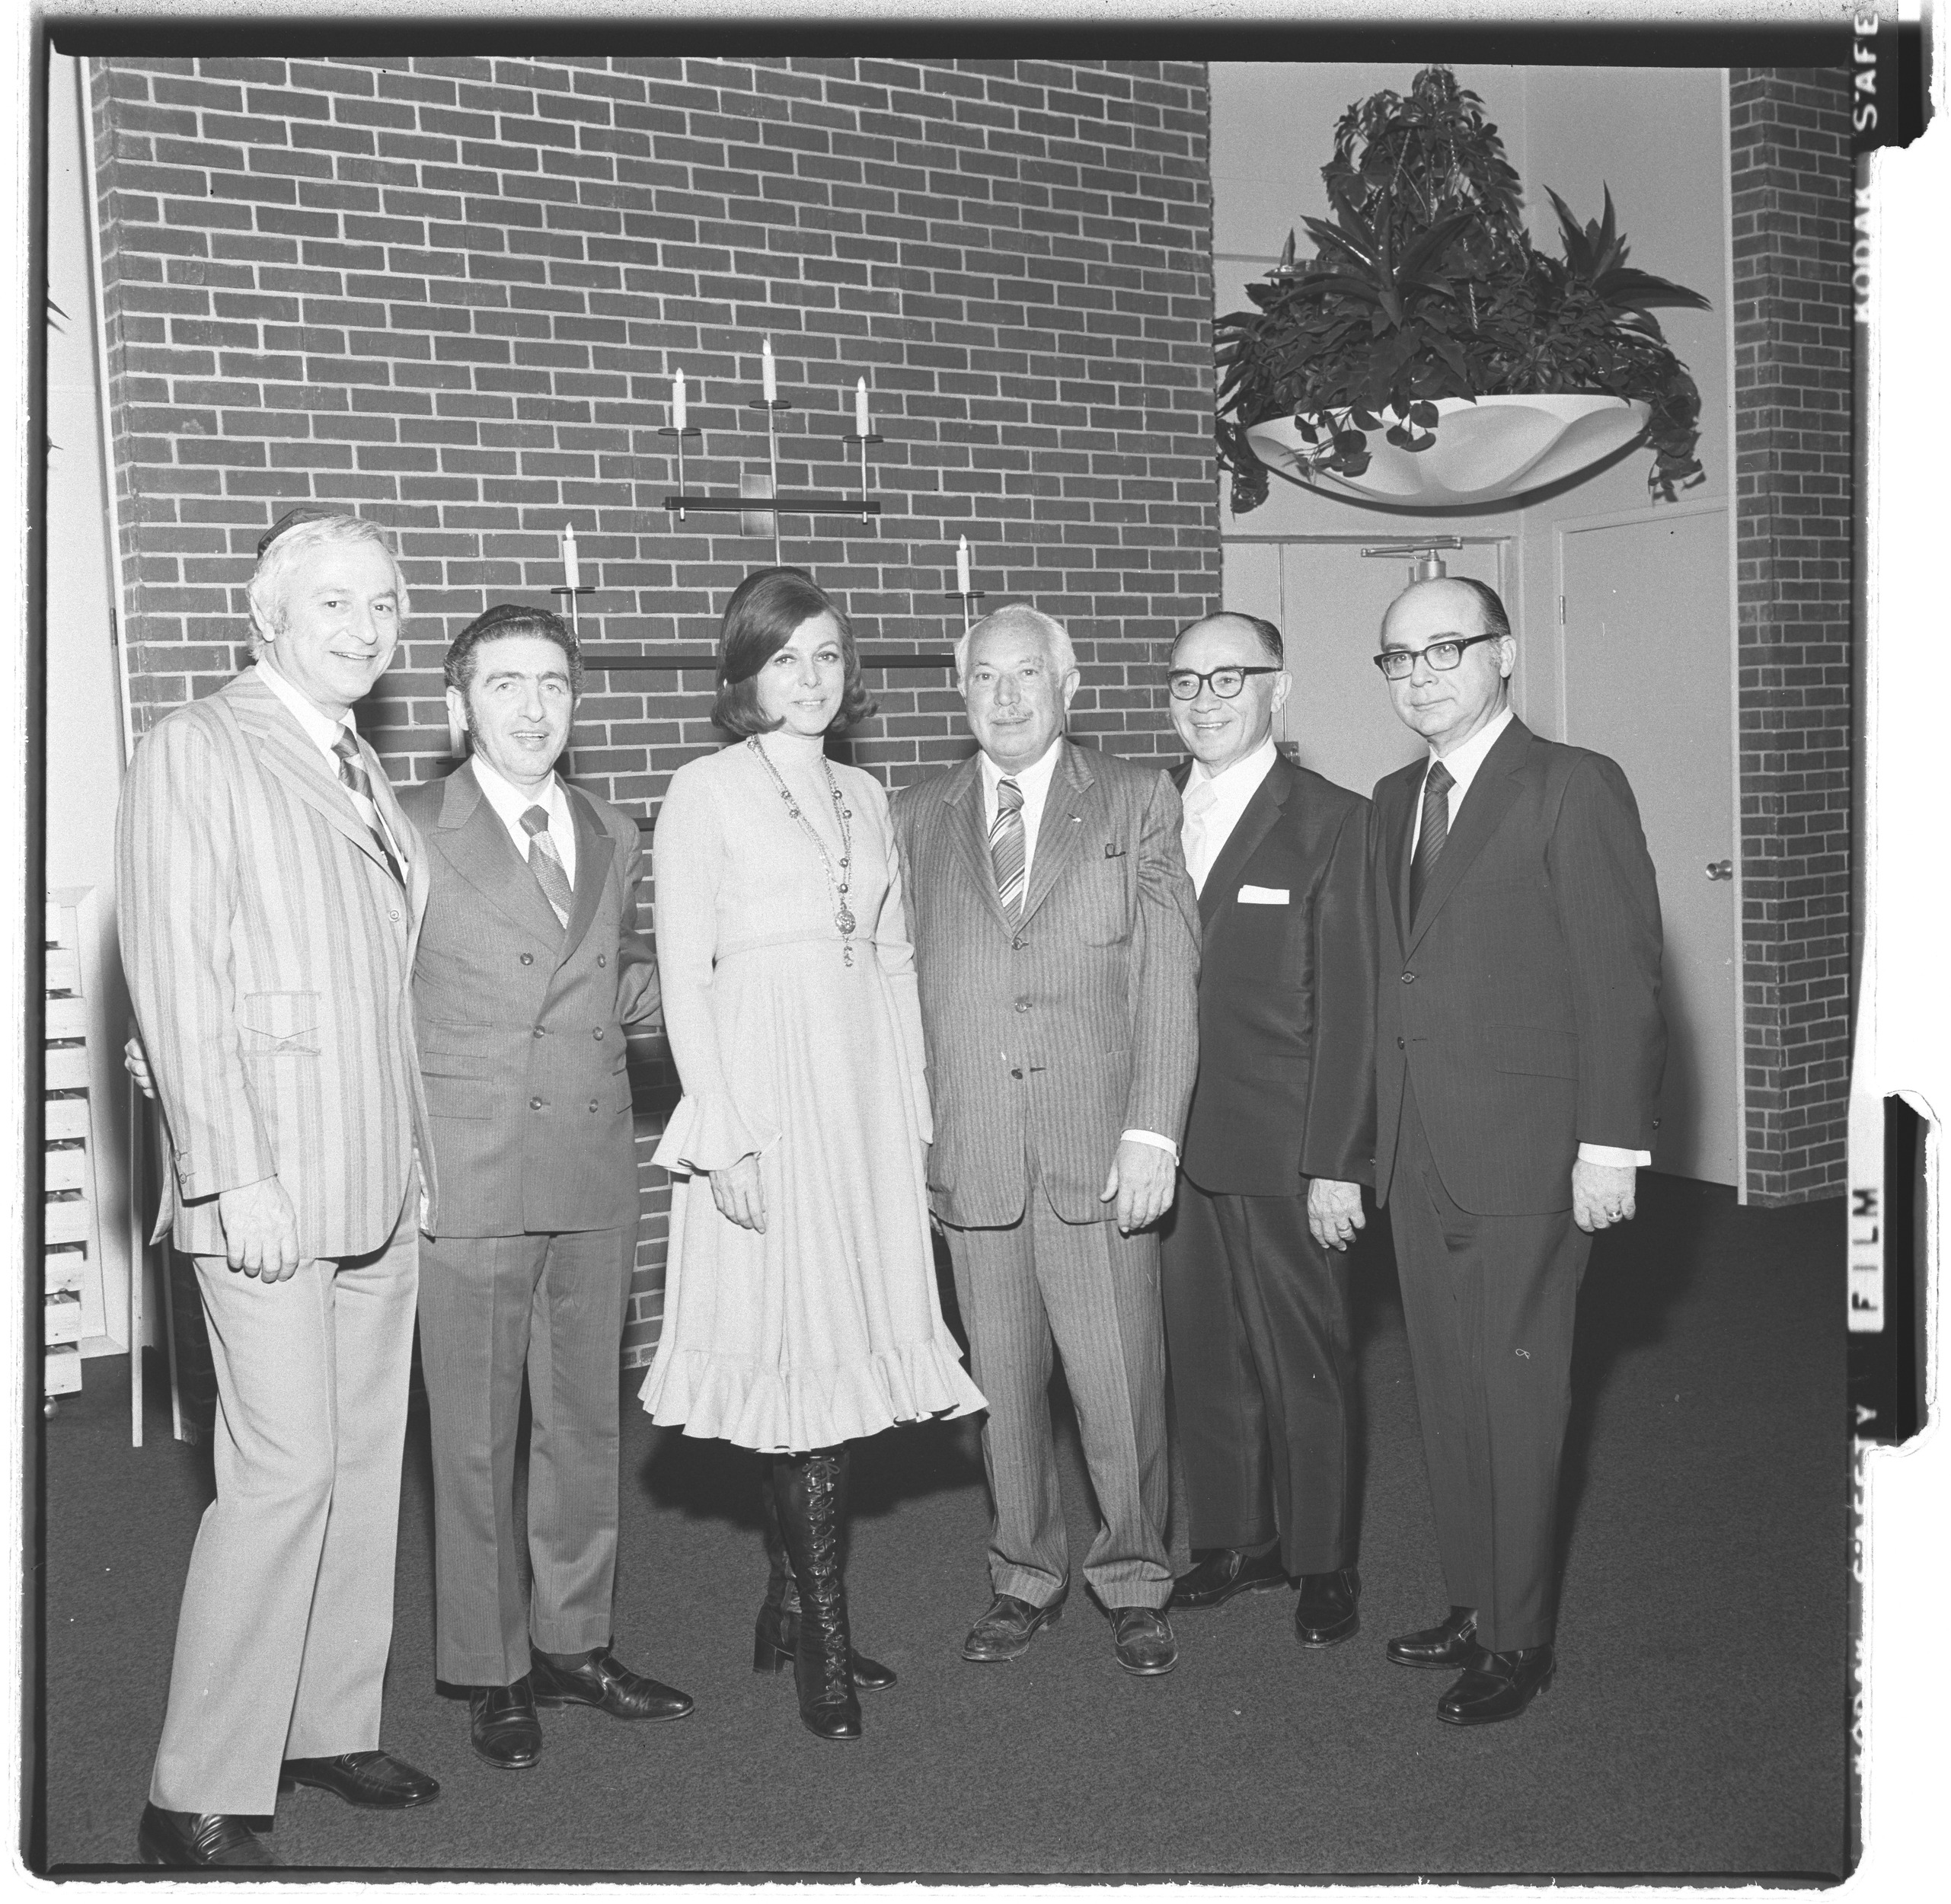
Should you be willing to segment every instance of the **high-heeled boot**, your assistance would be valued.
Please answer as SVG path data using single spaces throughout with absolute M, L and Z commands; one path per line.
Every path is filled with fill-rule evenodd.
M 861 1714 L 850 1672 L 851 1650 L 841 1567 L 838 1510 L 840 1473 L 846 1458 L 843 1447 L 776 1458 L 773 1467 L 775 1495 L 784 1542 L 801 1604 L 794 1658 L 794 1675 L 801 1720 L 816 1736 L 829 1739 L 856 1739 L 862 1736 Z
M 762 1471 L 760 1488 L 763 1532 L 769 1570 L 768 1585 L 755 1624 L 754 1672 L 780 1671 L 792 1662 L 797 1650 L 800 1610 L 800 1596 L 788 1560 L 769 1463 Z M 885 1690 L 897 1682 L 894 1669 L 852 1648 L 851 1675 L 857 1691 Z M 849 1463 L 841 1463 L 838 1505 L 844 1555 Z

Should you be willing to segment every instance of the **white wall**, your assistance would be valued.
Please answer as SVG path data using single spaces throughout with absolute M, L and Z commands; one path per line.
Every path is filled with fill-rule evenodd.
M 1689 286 L 1710 299 L 1711 311 L 1660 313 L 1666 334 L 1702 391 L 1704 483 L 1683 494 L 1688 503 L 1731 497 L 1727 289 L 1729 250 L 1722 73 L 1714 69 L 1458 66 L 1458 82 L 1480 95 L 1526 189 L 1528 221 L 1541 248 L 1557 251 L 1557 220 L 1544 188 L 1555 188 L 1583 222 L 1598 216 L 1608 183 L 1636 266 Z M 1332 154 L 1333 126 L 1348 105 L 1385 86 L 1406 93 L 1419 67 L 1415 63 L 1214 64 L 1211 73 L 1215 294 L 1219 311 L 1246 308 L 1245 286 L 1274 264 L 1288 230 L 1304 216 L 1329 215 L 1319 170 Z M 1645 484 L 1652 453 L 1640 449 L 1612 468 L 1544 502 L 1467 515 L 1410 515 L 1316 494 L 1276 477 L 1266 504 L 1235 518 L 1222 496 L 1221 522 L 1234 576 L 1254 573 L 1257 562 L 1241 545 L 1257 538 L 1353 535 L 1387 542 L 1423 533 L 1506 537 L 1506 596 L 1522 642 L 1515 698 L 1522 716 L 1542 733 L 1563 736 L 1556 631 L 1556 525 L 1605 513 L 1656 510 Z M 1298 682 L 1295 698 L 1317 722 L 1339 726 L 1368 714 Z M 1376 756 L 1377 775 L 1410 756 Z M 1349 627 L 1344 638 L 1370 641 L 1375 630 Z

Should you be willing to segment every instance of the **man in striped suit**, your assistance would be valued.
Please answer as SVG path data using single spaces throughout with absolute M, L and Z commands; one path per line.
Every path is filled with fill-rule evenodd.
M 421 1226 L 434 1195 L 409 984 L 428 883 L 418 846 L 350 712 L 388 666 L 407 602 L 394 557 L 375 528 L 355 518 L 305 513 L 265 538 L 249 591 L 257 663 L 213 695 L 171 712 L 143 740 L 129 769 L 118 814 L 118 912 L 124 968 L 168 1129 L 169 1193 L 157 1228 L 192 1257 L 207 1316 L 221 1404 L 214 1450 L 217 1494 L 200 1522 L 180 1608 L 168 1710 L 139 1839 L 145 1862 L 184 1867 L 275 1864 L 247 1823 L 297 1783 L 321 1787 L 357 1805 L 394 1809 L 431 1800 L 436 1781 L 378 1748 L 382 1685 L 391 1637 L 398 1506 Z
M 1127 1671 L 1149 1676 L 1171 1670 L 1177 1650 L 1164 1609 L 1174 1585 L 1164 1540 L 1168 1487 L 1157 1222 L 1173 1200 L 1177 1139 L 1191 1092 L 1196 1058 L 1198 919 L 1180 842 L 1180 800 L 1164 774 L 1069 743 L 1062 730 L 1079 680 L 1067 631 L 1049 617 L 1018 604 L 985 618 L 958 647 L 957 675 L 979 753 L 944 776 L 901 790 L 893 804 L 915 942 L 935 1132 L 928 1169 L 931 1205 L 946 1230 L 975 1380 L 990 1402 L 982 1443 L 995 1510 L 989 1555 L 993 1600 L 967 1637 L 963 1656 L 981 1663 L 1015 1658 L 1059 1615 L 1070 1582 L 1047 1390 L 1060 1354 L 1103 1522 L 1082 1570 L 1113 1623 L 1116 1658 Z

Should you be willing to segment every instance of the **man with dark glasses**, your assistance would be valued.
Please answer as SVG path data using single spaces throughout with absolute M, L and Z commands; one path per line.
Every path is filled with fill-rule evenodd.
M 1665 1046 L 1660 1008 L 1661 919 L 1656 882 L 1630 785 L 1611 759 L 1534 735 L 1509 705 L 1518 645 L 1496 591 L 1472 580 L 1416 582 L 1390 606 L 1376 660 L 1398 717 L 1428 743 L 1428 756 L 1384 778 L 1374 791 L 1373 855 L 1378 964 L 1376 1193 L 1391 1219 L 1449 1611 L 1434 1627 L 1391 1640 L 1387 1656 L 1402 1665 L 1458 1672 L 1437 1708 L 1440 1720 L 1467 1727 L 1515 1717 L 1550 1683 L 1555 1669 L 1556 1500 L 1567 1410 L 1574 1310 L 1594 1232 L 1633 1217 L 1636 1167 L 1648 1164 Z

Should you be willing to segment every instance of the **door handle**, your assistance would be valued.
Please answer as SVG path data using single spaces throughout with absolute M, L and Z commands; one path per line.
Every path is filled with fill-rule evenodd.
M 1707 864 L 1705 871 L 1707 878 L 1710 880 L 1732 880 L 1734 875 L 1733 861 L 1730 858 Z

